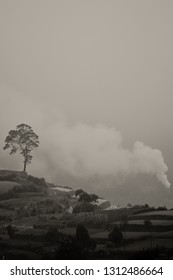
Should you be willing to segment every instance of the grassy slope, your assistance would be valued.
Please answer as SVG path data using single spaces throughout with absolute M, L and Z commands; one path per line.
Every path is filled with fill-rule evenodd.
M 27 227 L 33 225 L 40 223 L 44 224 L 42 220 L 41 221 L 39 217 L 40 213 L 35 216 L 23 217 L 16 216 L 17 211 L 22 208 L 31 203 L 36 203 L 45 202 L 45 206 L 42 207 L 45 209 L 49 209 L 49 205 L 46 206 L 46 201 L 51 200 L 53 204 L 60 205 L 64 210 L 71 206 L 76 204 L 77 200 L 72 197 L 74 193 L 69 193 L 65 190 L 63 193 L 63 187 L 61 187 L 62 191 L 56 190 L 56 192 L 43 180 L 35 177 L 29 176 L 20 172 L 14 172 L 10 173 L 10 171 L 0 170 L 0 196 L 5 193 L 7 193 L 12 190 L 14 186 L 25 187 L 25 183 L 27 188 L 27 189 L 23 192 L 17 192 L 14 197 L 2 198 L 0 200 L 0 219 L 2 220 L 0 223 L 1 225 L 5 223 L 6 224 L 10 222 L 9 217 L 11 220 L 12 224 L 17 225 L 23 225 Z M 48 224 L 48 223 L 53 224 L 52 217 L 57 220 L 60 214 L 58 208 L 57 208 L 56 212 L 51 214 L 40 214 L 46 219 L 45 223 Z M 38 190 L 36 192 L 32 190 L 28 189 L 28 184 L 34 185 L 38 186 Z M 56 223 L 58 221 L 53 221 Z
M 14 187 L 16 185 L 20 185 L 16 182 L 6 181 L 0 181 L 0 193 L 6 192 Z

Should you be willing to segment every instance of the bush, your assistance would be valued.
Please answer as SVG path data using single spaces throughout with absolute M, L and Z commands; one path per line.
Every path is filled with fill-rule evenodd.
M 73 213 L 89 212 L 94 212 L 96 208 L 96 206 L 92 204 L 85 202 L 79 202 L 73 209 Z
M 61 232 L 59 232 L 57 227 L 53 226 L 55 227 L 52 226 L 51 228 L 50 226 L 45 236 L 46 241 L 47 241 L 54 244 L 54 243 L 58 243 L 62 241 L 63 240 L 65 235 Z
M 78 224 L 76 228 L 76 239 L 78 243 L 81 248 L 90 249 L 94 250 L 96 246 L 96 242 L 95 240 L 90 238 L 87 228 L 82 224 Z
M 86 193 L 81 189 L 79 189 L 75 191 L 75 195 L 76 197 L 82 195 L 80 194 Z
M 148 229 L 150 229 L 152 225 L 152 222 L 151 221 L 146 219 L 145 221 L 144 219 L 144 226 Z
M 67 198 L 67 197 L 63 197 L 63 198 L 59 200 L 59 203 L 65 207 L 67 210 L 70 206 L 70 204 L 68 199 Z
M 158 211 L 163 211 L 168 210 L 166 207 L 166 206 L 161 207 L 163 206 L 161 206 L 156 209 Z
M 79 201 L 88 202 L 88 203 L 92 202 L 96 202 L 96 201 L 98 198 L 98 196 L 94 194 L 89 194 L 81 189 L 78 189 L 77 191 L 76 189 L 75 196 L 79 196 Z
M 61 260 L 72 260 L 85 259 L 86 257 L 87 252 L 79 246 L 79 244 L 76 239 L 72 237 L 66 236 L 67 237 L 63 239 L 65 240 L 62 240 L 58 249 L 55 253 L 55 258 Z
M 123 235 L 118 226 L 116 225 L 115 224 L 112 230 L 108 235 L 108 237 L 109 241 L 110 241 L 114 243 L 118 243 L 122 241 L 123 239 Z
M 0 215 L 0 221 L 2 221 L 11 222 L 13 219 L 14 218 L 10 215 Z
M 10 239 L 14 238 L 14 233 L 15 231 L 13 227 L 9 224 L 6 228 L 8 234 Z
M 90 194 L 91 200 L 92 202 L 96 202 L 99 197 L 95 194 Z
M 84 247 L 88 247 L 88 246 L 90 242 L 90 237 L 88 231 L 82 224 L 78 224 L 76 230 L 76 238 L 80 245 L 82 245 Z
M 33 183 L 38 186 L 47 187 L 47 186 L 46 182 L 44 178 L 38 178 L 30 175 L 27 177 L 27 181 L 31 182 L 32 183 Z
M 84 192 L 79 196 L 79 201 L 89 203 L 92 201 L 91 197 L 88 193 Z

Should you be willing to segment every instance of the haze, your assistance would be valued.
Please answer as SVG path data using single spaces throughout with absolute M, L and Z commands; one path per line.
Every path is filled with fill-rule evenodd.
M 172 121 L 173 87 L 173 31 L 173 2 L 169 0 L 130 0 L 87 1 L 33 0 L 28 1 L 18 0 L 0 0 L 0 38 L 1 42 L 0 53 L 0 143 L 3 148 L 5 138 L 9 130 L 15 128 L 17 124 L 24 122 L 32 126 L 34 130 L 40 137 L 40 147 L 34 154 L 32 163 L 28 168 L 28 172 L 38 176 L 43 176 L 58 184 L 70 185 L 88 190 L 110 199 L 116 204 L 124 204 L 129 202 L 159 204 L 172 206 L 173 195 L 171 183 L 173 179 L 172 143 L 173 137 Z M 0 167 L 8 169 L 22 169 L 22 163 L 20 155 L 11 156 L 0 148 Z

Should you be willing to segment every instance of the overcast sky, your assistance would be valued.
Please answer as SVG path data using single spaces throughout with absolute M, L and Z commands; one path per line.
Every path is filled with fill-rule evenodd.
M 72 0 L 0 0 L 0 127 L 1 131 L 0 140 L 3 148 L 5 137 L 10 129 L 14 129 L 17 124 L 24 122 L 32 126 L 34 130 L 40 137 L 40 147 L 34 155 L 33 162 L 28 168 L 28 172 L 42 176 L 46 176 L 51 180 L 64 184 L 84 184 L 87 189 L 95 191 L 93 184 L 97 185 L 97 191 L 105 196 L 111 197 L 116 188 L 121 192 L 118 182 L 120 175 L 121 187 L 124 191 L 120 202 L 128 202 L 129 193 L 135 194 L 137 187 L 139 193 L 137 199 L 141 200 L 146 187 L 149 198 L 151 193 L 155 195 L 160 191 L 160 201 L 171 204 L 173 199 L 172 188 L 169 184 L 173 181 L 173 128 L 172 124 L 173 116 L 173 4 L 172 0 Z M 9 156 L 7 151 L 0 150 L 0 167 L 10 169 L 21 169 L 21 156 Z M 151 183 L 136 180 L 138 186 L 134 187 L 130 193 L 127 186 L 133 176 L 139 176 L 155 176 L 158 186 L 154 181 L 154 191 Z M 114 177 L 109 182 L 109 187 L 104 186 L 105 178 Z M 126 177 L 126 184 L 122 183 L 122 177 Z M 94 176 L 100 176 L 103 178 L 96 180 Z M 130 195 L 130 199 L 134 202 L 134 198 Z

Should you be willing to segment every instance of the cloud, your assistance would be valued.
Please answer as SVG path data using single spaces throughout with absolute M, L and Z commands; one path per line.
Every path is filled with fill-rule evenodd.
M 34 157 L 31 165 L 30 170 L 50 177 L 55 178 L 57 173 L 61 171 L 65 174 L 69 174 L 79 178 L 91 177 L 96 175 L 103 176 L 125 176 L 143 174 L 148 174 L 155 175 L 160 182 L 167 188 L 171 187 L 166 174 L 168 168 L 165 162 L 161 151 L 150 147 L 141 142 L 135 142 L 132 148 L 128 149 L 124 147 L 121 132 L 117 131 L 114 127 L 110 127 L 103 124 L 90 125 L 82 122 L 79 122 L 72 125 L 68 125 L 64 116 L 55 104 L 50 104 L 36 97 L 22 94 L 13 91 L 9 88 L 5 87 L 0 89 L 1 98 L 0 111 L 1 146 L 3 146 L 5 137 L 10 129 L 14 129 L 16 125 L 23 122 L 31 125 L 40 138 L 40 148 L 34 153 Z M 0 151 L 1 159 L 0 166 L 8 168 L 14 168 L 19 167 L 22 162 L 20 156 L 11 158 L 6 151 Z
M 51 161 L 51 166 L 56 166 L 57 169 L 60 168 L 70 174 L 77 177 L 90 177 L 95 175 L 106 176 L 112 175 L 116 177 L 118 175 L 127 176 L 133 174 L 150 174 L 155 175 L 160 182 L 167 188 L 171 187 L 166 174 L 168 168 L 166 164 L 165 164 L 163 156 L 160 150 L 151 148 L 152 147 L 147 146 L 141 142 L 135 142 L 133 148 L 130 150 L 124 147 L 121 133 L 113 127 L 108 127 L 102 124 L 100 124 L 93 126 L 80 122 L 72 126 L 70 126 L 63 122 L 59 122 L 46 129 L 45 134 L 41 135 L 42 139 L 42 143 L 40 147 L 42 152 L 48 160 L 49 164 Z

